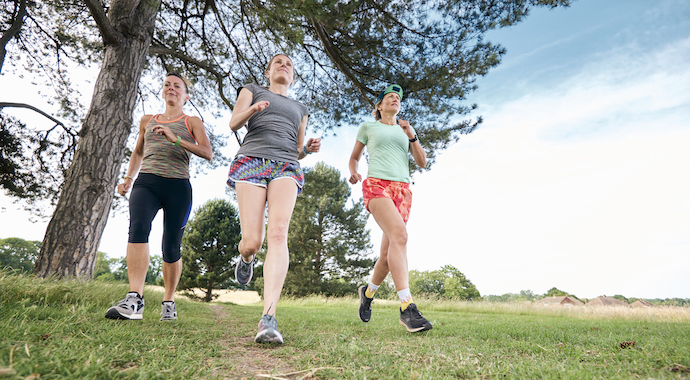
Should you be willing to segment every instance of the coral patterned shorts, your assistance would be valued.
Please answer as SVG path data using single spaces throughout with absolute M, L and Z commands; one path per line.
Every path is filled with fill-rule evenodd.
M 364 202 L 366 209 L 370 212 L 368 205 L 370 200 L 374 198 L 387 198 L 391 199 L 403 219 L 404 223 L 408 221 L 411 207 L 412 193 L 409 187 L 409 183 L 386 180 L 370 177 L 365 179 L 362 186 Z

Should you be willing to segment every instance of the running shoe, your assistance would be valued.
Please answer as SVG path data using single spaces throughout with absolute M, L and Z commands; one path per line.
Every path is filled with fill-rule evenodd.
M 235 278 L 237 282 L 243 285 L 247 285 L 251 280 L 253 275 L 254 257 L 252 259 L 249 263 L 246 263 L 241 255 L 235 269 Z
M 368 286 L 364 285 L 360 286 L 358 290 L 360 303 L 358 308 L 359 318 L 364 322 L 368 322 L 371 317 L 371 305 L 373 298 L 366 297 L 365 293 Z
M 282 344 L 283 340 L 282 336 L 277 328 L 277 321 L 275 317 L 266 313 L 261 319 L 259 323 L 259 327 L 258 332 L 255 338 L 255 343 L 275 343 Z
M 173 302 L 163 302 L 162 305 L 161 316 L 160 321 L 164 321 L 177 320 L 177 315 L 175 302 L 174 304 L 174 300 Z
M 417 332 L 429 330 L 433 327 L 432 323 L 425 319 L 418 310 L 416 304 L 412 303 L 405 310 L 400 312 L 400 324 L 404 326 L 409 332 Z
M 109 319 L 136 320 L 140 320 L 143 318 L 144 304 L 144 299 L 136 292 L 128 292 L 126 297 L 118 302 L 112 307 L 107 310 L 105 317 Z

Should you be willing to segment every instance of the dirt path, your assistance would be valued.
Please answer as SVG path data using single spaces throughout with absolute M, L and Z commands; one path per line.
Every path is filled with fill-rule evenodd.
M 242 338 L 227 337 L 221 342 L 225 348 L 225 354 L 228 365 L 215 368 L 213 374 L 223 379 L 240 379 L 244 380 L 257 379 L 281 379 L 285 380 L 310 379 L 318 379 L 316 372 L 319 368 L 304 370 L 296 370 L 274 354 L 280 350 L 282 346 L 276 345 L 259 345 L 254 342 L 252 332 L 256 331 L 256 322 L 244 323 L 230 313 L 227 306 L 214 302 L 226 302 L 241 305 L 260 303 L 261 298 L 256 291 L 214 290 L 213 293 L 219 296 L 207 306 L 215 313 L 217 323 L 230 324 L 240 329 L 247 330 L 248 334 Z M 157 286 L 148 286 L 145 288 L 163 292 L 163 287 Z M 177 292 L 175 297 L 185 297 L 184 292 Z M 200 296 L 205 293 L 197 289 L 194 294 Z
M 281 346 L 275 345 L 258 345 L 253 341 L 253 337 L 233 338 L 228 337 L 225 341 L 221 342 L 226 349 L 227 355 L 227 360 L 233 364 L 225 368 L 218 368 L 214 371 L 214 375 L 218 375 L 224 379 L 283 379 L 287 380 L 304 379 L 318 379 L 318 377 L 311 376 L 309 371 L 297 371 L 292 368 L 282 360 L 273 355 L 273 351 L 280 350 Z M 227 311 L 226 306 L 217 304 L 210 304 L 209 307 L 216 315 L 218 322 L 232 320 L 232 316 Z

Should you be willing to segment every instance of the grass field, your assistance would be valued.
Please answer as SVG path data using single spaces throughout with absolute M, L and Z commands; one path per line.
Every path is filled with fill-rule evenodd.
M 286 343 L 282 346 L 254 344 L 253 340 L 262 305 L 207 304 L 177 299 L 179 321 L 158 322 L 162 293 L 145 290 L 146 307 L 143 321 L 113 321 L 104 319 L 104 311 L 127 292 L 127 286 L 92 282 L 42 280 L 0 272 L 0 378 L 37 379 L 193 379 L 465 379 L 665 379 L 690 378 L 690 309 L 677 307 L 641 309 L 615 308 L 546 308 L 523 304 L 500 304 L 418 300 L 419 308 L 434 325 L 433 331 L 417 334 L 409 334 L 398 323 L 397 302 L 375 300 L 371 322 L 364 324 L 356 317 L 356 298 L 327 299 L 318 297 L 281 301 L 277 318 Z

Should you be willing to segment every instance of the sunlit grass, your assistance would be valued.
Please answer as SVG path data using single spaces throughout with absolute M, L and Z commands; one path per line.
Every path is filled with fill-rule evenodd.
M 582 319 L 608 319 L 642 321 L 660 321 L 686 323 L 690 323 L 690 307 L 660 306 L 637 308 L 622 306 L 566 306 L 562 305 L 550 306 L 545 306 L 529 302 L 500 303 L 476 301 L 433 301 L 429 305 L 432 310 L 459 311 L 482 313 L 505 313 L 523 315 L 532 315 L 553 316 Z
M 429 311 L 488 313 L 562 317 L 581 319 L 609 319 L 639 321 L 649 321 L 690 323 L 690 307 L 670 306 L 658 306 L 638 308 L 623 306 L 584 306 L 554 305 L 546 306 L 527 301 L 519 302 L 456 301 L 422 297 L 415 297 L 415 302 L 421 309 Z M 359 301 L 355 296 L 334 298 L 319 296 L 311 296 L 303 298 L 282 298 L 280 304 L 306 306 L 324 306 L 355 307 Z M 399 303 L 398 301 L 374 299 L 374 304 L 393 307 Z
M 325 297 L 283 298 L 278 309 L 279 328 L 285 339 L 284 346 L 260 345 L 252 342 L 263 307 L 260 303 L 242 306 L 228 303 L 203 304 L 180 297 L 177 301 L 180 320 L 173 322 L 158 322 L 162 293 L 153 288 L 145 288 L 146 307 L 143 321 L 111 321 L 104 318 L 104 311 L 127 292 L 127 285 L 96 282 L 47 280 L 0 271 L 0 378 L 67 379 L 261 379 L 263 375 L 291 379 L 312 375 L 321 379 L 420 379 L 505 378 L 513 379 L 554 378 L 582 379 L 690 378 L 690 309 L 677 307 L 630 308 L 610 307 L 547 307 L 524 303 L 458 302 L 419 297 L 414 300 L 434 326 L 431 331 L 412 335 L 399 325 L 398 301 L 374 300 L 372 321 L 364 324 L 357 318 L 357 297 L 329 298 Z

